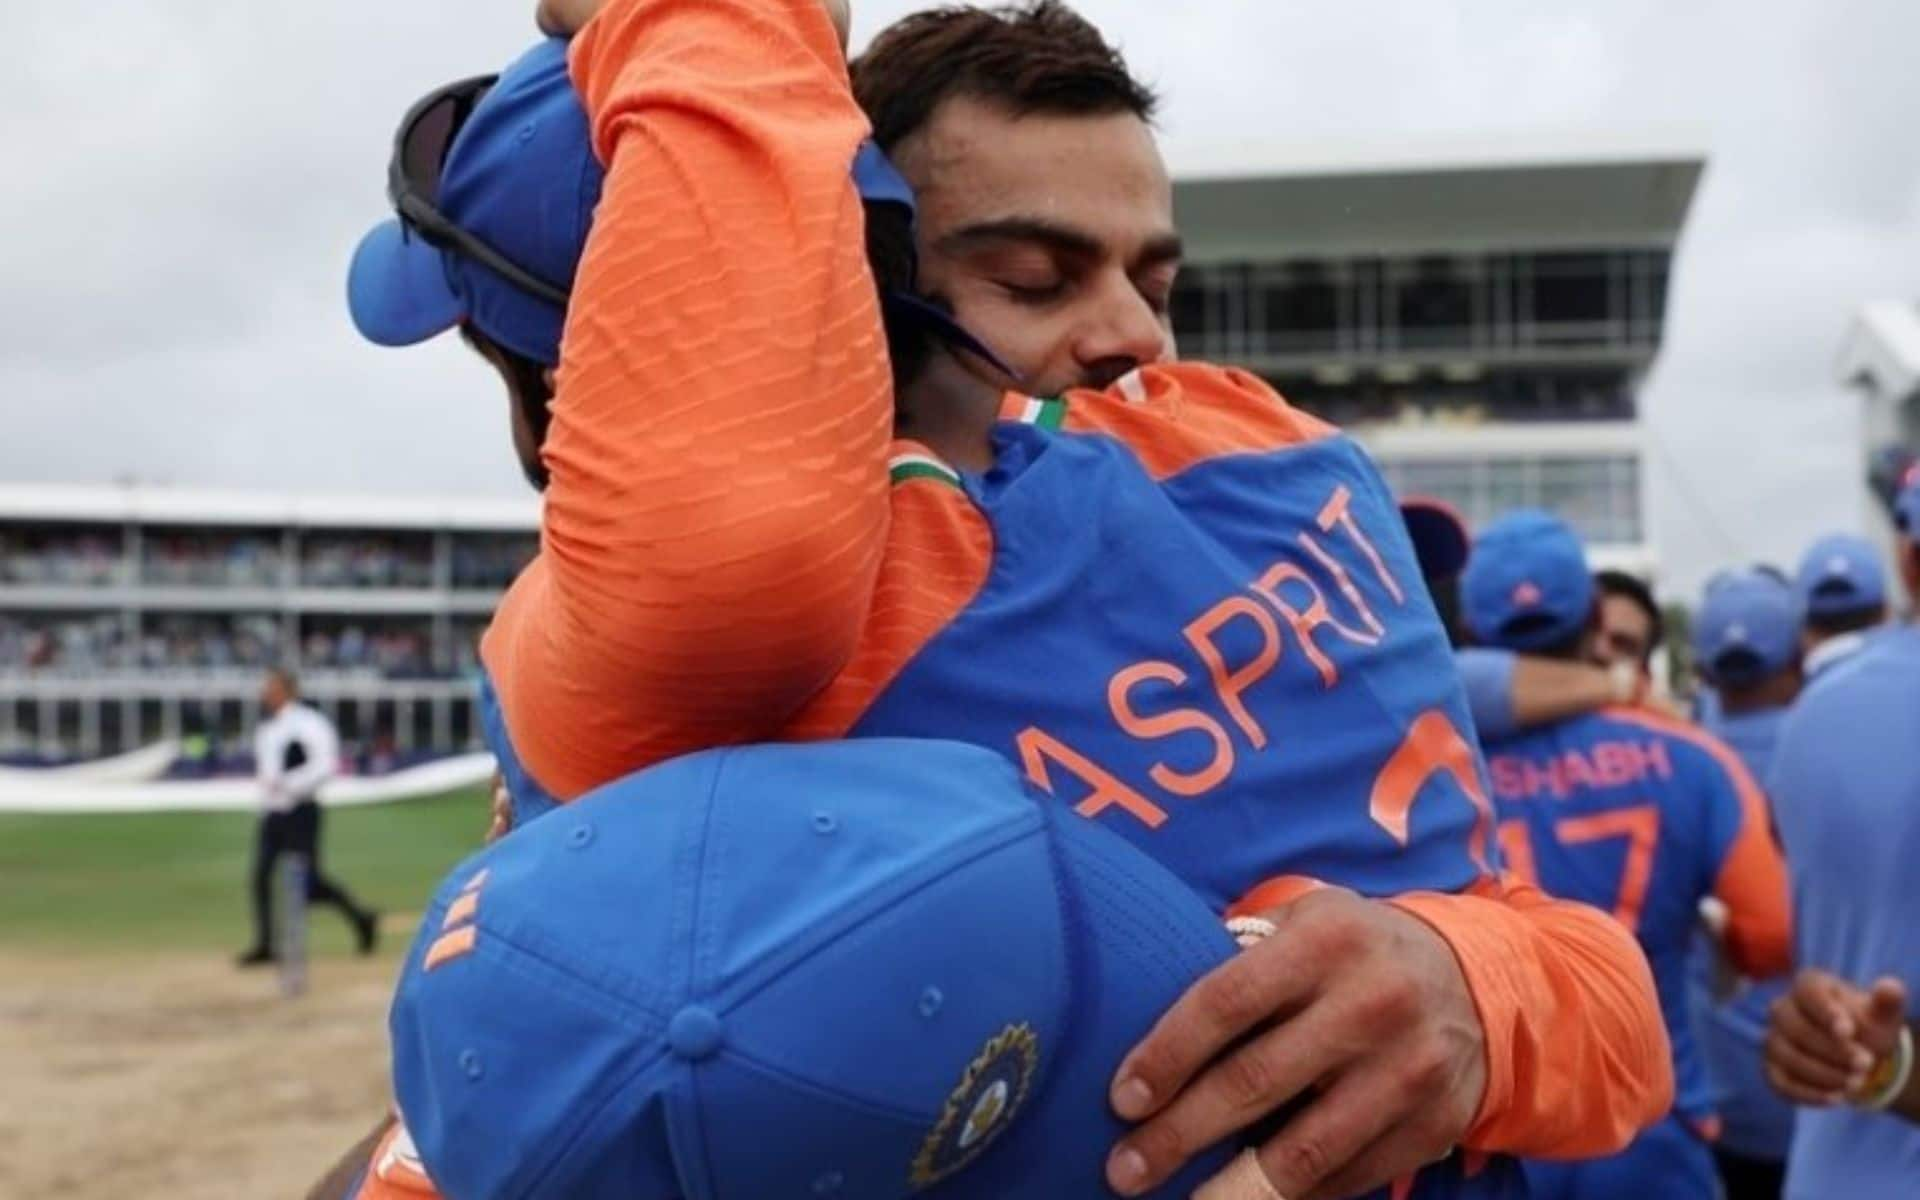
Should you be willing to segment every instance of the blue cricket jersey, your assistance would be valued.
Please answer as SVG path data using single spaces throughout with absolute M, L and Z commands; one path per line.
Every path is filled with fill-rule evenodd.
M 1920 764 L 1920 630 L 1908 626 L 1876 636 L 1847 660 L 1824 671 L 1792 708 L 1777 748 L 1771 784 L 1792 878 L 1798 962 L 1864 985 L 1883 975 L 1903 979 L 1912 998 L 1920 996 Z M 1794 1200 L 1909 1200 L 1920 1193 L 1920 1127 L 1891 1116 L 1842 1108 L 1801 1110 L 1796 1123 L 1785 1192 Z

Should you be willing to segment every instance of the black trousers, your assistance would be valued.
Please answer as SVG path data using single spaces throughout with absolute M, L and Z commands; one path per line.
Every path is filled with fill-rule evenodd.
M 265 813 L 259 823 L 251 881 L 256 949 L 268 950 L 273 947 L 273 875 L 280 856 L 288 853 L 303 855 L 308 863 L 307 902 L 335 906 L 358 928 L 371 918 L 369 913 L 322 871 L 320 852 L 321 809 L 314 800 L 303 800 L 287 811 Z
M 1783 1190 L 1785 1163 L 1745 1157 L 1717 1148 L 1714 1152 L 1717 1167 L 1725 1189 L 1726 1200 L 1779 1200 Z

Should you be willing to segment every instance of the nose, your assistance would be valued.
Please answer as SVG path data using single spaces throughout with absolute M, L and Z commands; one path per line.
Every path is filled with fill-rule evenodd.
M 1116 273 L 1117 277 L 1104 283 L 1097 296 L 1093 298 L 1085 322 L 1078 332 L 1074 348 L 1077 364 L 1090 383 L 1103 387 L 1140 366 L 1157 362 L 1171 354 L 1171 336 L 1166 322 L 1124 273 Z

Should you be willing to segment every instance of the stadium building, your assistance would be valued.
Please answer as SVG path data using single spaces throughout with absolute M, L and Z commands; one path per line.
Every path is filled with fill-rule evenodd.
M 1647 460 L 1637 392 L 1661 345 L 1672 259 L 1704 162 L 1697 154 L 1636 148 L 1568 156 L 1504 146 L 1447 158 L 1352 154 L 1260 173 L 1197 173 L 1176 185 L 1176 208 L 1189 253 L 1173 312 L 1183 354 L 1256 369 L 1298 406 L 1354 431 L 1372 449 L 1397 491 L 1449 501 L 1475 526 L 1517 505 L 1553 508 L 1581 530 L 1598 562 L 1653 575 L 1657 566 L 1646 505 Z
M 1356 431 L 1374 450 L 1397 490 L 1448 500 L 1476 525 L 1510 506 L 1541 505 L 1565 514 L 1588 538 L 1597 560 L 1653 573 L 1637 388 L 1660 348 L 1672 257 L 1703 163 L 1697 155 L 1639 151 L 1567 157 L 1505 149 L 1446 160 L 1356 156 L 1253 173 L 1194 173 L 1175 188 L 1190 263 L 1173 302 L 1183 353 L 1256 369 L 1300 406 Z M 255 720 L 260 669 L 271 661 L 297 664 L 308 696 L 335 719 L 350 750 L 368 766 L 475 746 L 474 642 L 500 592 L 536 546 L 537 503 L 242 495 L 177 489 L 0 487 L 0 760 L 90 758 L 165 741 L 212 742 L 210 758 L 243 748 Z
M 334 718 L 348 747 L 367 769 L 478 744 L 474 706 L 475 642 L 499 596 L 537 546 L 537 502 L 271 495 L 163 489 L 0 486 L 0 760 L 93 758 L 166 741 L 209 744 L 201 756 L 217 760 L 248 749 L 263 667 L 276 662 L 296 665 L 307 697 Z

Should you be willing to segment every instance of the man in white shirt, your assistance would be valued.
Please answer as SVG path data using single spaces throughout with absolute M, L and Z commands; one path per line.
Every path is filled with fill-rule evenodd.
M 261 791 L 262 818 L 259 825 L 251 883 L 255 930 L 254 944 L 237 959 L 242 967 L 273 963 L 272 872 L 283 854 L 298 854 L 306 860 L 307 900 L 339 907 L 353 926 L 359 953 L 372 952 L 378 936 L 378 913 L 361 905 L 322 872 L 319 858 L 320 810 L 317 797 L 320 786 L 335 773 L 339 755 L 338 735 L 329 720 L 315 708 L 298 702 L 297 681 L 289 671 L 275 668 L 268 673 L 261 696 L 265 717 L 255 733 L 254 750 Z

